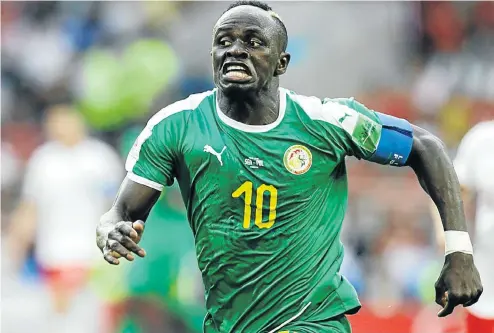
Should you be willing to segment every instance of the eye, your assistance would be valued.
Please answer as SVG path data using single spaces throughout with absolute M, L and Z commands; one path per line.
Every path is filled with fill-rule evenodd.
M 229 46 L 233 43 L 227 38 L 222 38 L 219 40 L 219 44 L 222 46 Z
M 249 42 L 250 46 L 254 47 L 258 47 L 261 46 L 261 42 L 259 40 L 255 39 L 251 39 Z

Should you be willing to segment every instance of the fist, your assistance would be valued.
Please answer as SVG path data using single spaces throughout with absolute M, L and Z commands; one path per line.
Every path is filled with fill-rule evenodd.
M 115 265 L 119 264 L 119 258 L 123 257 L 130 261 L 134 261 L 134 254 L 144 258 L 146 252 L 137 245 L 141 239 L 144 228 L 144 222 L 139 220 L 135 222 L 122 221 L 115 224 L 102 221 L 97 229 L 97 240 L 98 246 L 102 252 L 105 260 L 109 263 Z
M 438 312 L 438 317 L 444 317 L 452 313 L 454 309 L 457 305 L 462 305 L 465 307 L 475 304 L 479 299 L 483 290 L 479 273 L 474 263 L 473 255 L 460 252 L 455 252 L 446 256 L 444 265 L 440 275 L 435 285 L 436 297 L 436 303 L 444 308 Z

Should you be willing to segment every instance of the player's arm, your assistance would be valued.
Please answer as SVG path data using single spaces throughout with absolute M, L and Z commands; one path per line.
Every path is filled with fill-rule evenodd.
M 467 306 L 476 303 L 482 292 L 482 287 L 479 274 L 474 264 L 472 246 L 468 232 L 462 201 L 460 185 L 452 163 L 441 141 L 430 133 L 416 126 L 413 126 L 413 144 L 407 163 L 415 172 L 422 187 L 429 195 L 435 204 L 439 213 L 445 233 L 445 261 L 443 269 L 435 286 L 436 290 L 436 302 L 445 307 L 437 314 L 442 317 L 452 313 L 455 306 L 460 304 Z
M 462 139 L 457 150 L 453 164 L 461 186 L 461 193 L 467 218 L 472 224 L 474 220 L 474 203 L 475 189 L 479 186 L 475 171 L 475 167 L 477 163 L 477 159 L 482 153 L 478 148 L 483 146 L 479 144 L 479 139 L 482 135 L 482 127 L 477 125 L 471 129 Z M 435 203 L 430 207 L 433 220 L 436 227 L 436 238 L 438 245 L 444 247 L 445 237 L 445 233 L 442 224 L 441 217 L 437 209 Z M 474 230 L 474 226 L 470 225 L 470 230 Z
M 480 296 L 482 289 L 478 272 L 473 261 L 471 242 L 467 230 L 461 197 L 460 186 L 452 163 L 441 141 L 429 132 L 402 119 L 370 110 L 353 99 L 337 99 L 325 101 L 328 106 L 328 112 L 332 113 L 334 121 L 344 132 L 339 141 L 344 148 L 346 154 L 380 164 L 398 166 L 408 166 L 413 169 L 421 185 L 434 202 L 441 217 L 442 226 L 445 231 L 446 254 L 444 266 L 436 285 L 436 301 L 445 308 L 439 312 L 439 316 L 445 316 L 451 313 L 456 305 L 462 304 L 466 306 L 474 304 Z
M 444 230 L 461 231 L 466 233 L 467 229 L 463 208 L 460 185 L 452 163 L 443 144 L 439 139 L 422 128 L 412 125 L 413 129 L 413 142 L 411 152 L 405 164 L 409 166 L 414 170 L 422 187 L 429 195 L 435 204 L 440 215 Z
M 160 195 L 160 191 L 148 186 L 133 181 L 126 177 L 122 183 L 112 208 L 102 216 L 96 230 L 97 234 L 97 244 L 103 253 L 105 260 L 112 264 L 119 264 L 118 257 L 123 257 L 130 261 L 134 259 L 133 253 L 142 257 L 146 254 L 138 245 L 144 230 L 144 222 Z
M 431 199 L 429 207 L 434 228 L 435 236 L 437 247 L 440 251 L 444 251 L 445 245 L 445 234 L 443 224 L 435 203 Z M 472 215 L 468 213 L 474 210 L 474 192 L 465 186 L 461 186 L 461 195 L 465 211 L 467 216 Z M 474 219 L 466 219 L 469 220 L 468 224 L 470 224 L 470 230 L 474 230 Z
M 119 264 L 118 258 L 123 257 L 129 260 L 134 260 L 134 253 L 141 257 L 146 254 L 138 245 L 144 230 L 144 223 L 164 187 L 172 184 L 175 177 L 175 169 L 178 147 L 178 140 L 180 128 L 169 117 L 169 109 L 165 108 L 152 117 L 135 142 L 127 158 L 126 165 L 127 175 L 120 187 L 114 203 L 110 210 L 101 217 L 96 231 L 97 235 L 96 240 L 98 246 L 102 252 L 105 260 L 111 264 Z
M 11 216 L 5 241 L 10 260 L 14 270 L 18 271 L 28 256 L 29 249 L 33 242 L 36 230 L 37 210 L 36 203 L 32 200 L 26 199 L 22 199 Z
M 14 269 L 19 270 L 22 266 L 28 255 L 29 250 L 34 241 L 37 226 L 38 212 L 38 196 L 42 194 L 42 185 L 41 181 L 44 176 L 42 167 L 45 155 L 44 150 L 39 148 L 33 154 L 28 163 L 26 169 L 23 182 L 20 200 L 18 205 L 13 212 L 11 216 L 6 237 L 6 244 L 10 259 Z

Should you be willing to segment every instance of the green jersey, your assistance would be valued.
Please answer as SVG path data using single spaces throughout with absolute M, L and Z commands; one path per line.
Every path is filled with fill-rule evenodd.
M 382 133 L 382 125 L 376 113 L 352 99 L 323 99 L 303 96 L 280 88 L 280 107 L 278 120 L 268 125 L 247 125 L 228 118 L 218 107 L 215 90 L 195 95 L 166 107 L 152 117 L 136 141 L 127 160 L 126 166 L 129 179 L 159 190 L 178 179 L 195 242 L 197 259 L 204 283 L 207 313 L 204 325 L 205 332 L 269 332 L 297 322 L 322 322 L 343 313 L 356 312 L 360 306 L 355 290 L 339 272 L 344 250 L 339 238 L 347 204 L 347 183 L 345 157 L 350 155 L 363 159 L 372 159 Z

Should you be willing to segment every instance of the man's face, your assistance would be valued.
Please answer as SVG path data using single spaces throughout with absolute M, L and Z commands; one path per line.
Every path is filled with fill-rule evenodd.
M 63 143 L 70 146 L 75 145 L 83 139 L 85 135 L 84 121 L 81 115 L 67 105 L 58 105 L 53 107 L 49 110 L 45 125 L 46 133 L 50 139 Z
M 240 6 L 230 10 L 219 19 L 213 31 L 212 59 L 215 85 L 224 92 L 234 92 L 259 91 L 271 81 L 274 75 L 281 75 L 286 68 L 279 69 L 279 60 L 290 57 L 282 51 L 283 41 L 274 18 L 267 11 L 251 6 Z M 289 59 L 285 59 L 287 65 Z

